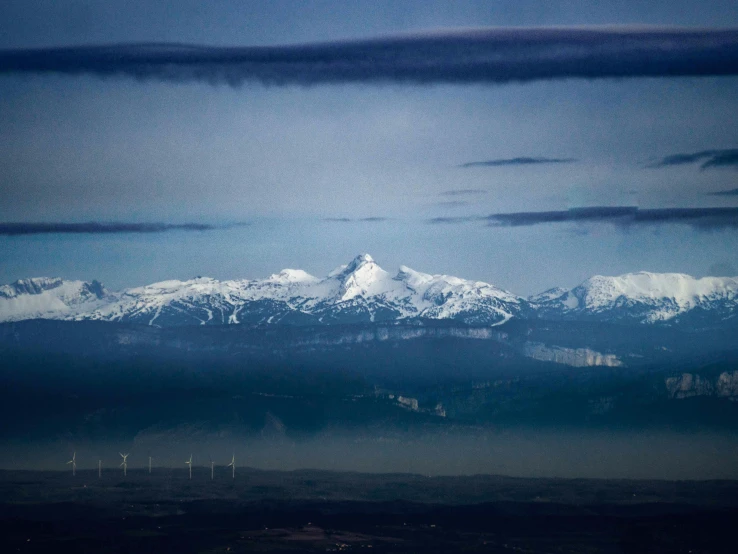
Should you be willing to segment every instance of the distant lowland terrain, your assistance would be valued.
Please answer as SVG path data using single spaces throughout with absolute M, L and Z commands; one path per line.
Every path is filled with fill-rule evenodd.
M 370 474 L 303 470 L 287 472 L 240 468 L 234 479 L 223 467 L 216 468 L 215 479 L 211 480 L 209 468 L 198 467 L 190 480 L 185 469 L 166 469 L 155 466 L 151 473 L 141 468 L 124 475 L 118 468 L 80 471 L 74 476 L 67 472 L 0 471 L 0 543 L 7 551 L 44 552 L 56 550 L 94 552 L 151 552 L 175 550 L 182 552 L 513 552 L 732 552 L 732 523 L 738 513 L 736 481 L 707 481 L 697 482 L 566 479 L 527 479 L 480 475 L 461 477 L 434 477 L 418 474 Z
M 5 421 L 0 440 L 23 460 L 27 444 L 44 445 L 31 467 L 54 465 L 52 452 L 81 450 L 91 464 L 104 449 L 168 450 L 174 464 L 200 444 L 226 451 L 247 443 L 254 467 L 352 469 L 389 471 L 425 468 L 436 473 L 500 472 L 515 475 L 571 475 L 575 467 L 586 476 L 613 476 L 656 476 L 660 458 L 673 478 L 733 476 L 738 459 L 738 279 L 645 273 L 593 278 L 570 290 L 555 289 L 524 299 L 486 283 L 420 273 L 403 266 L 396 275 L 388 274 L 365 253 L 320 279 L 298 270 L 285 270 L 259 281 L 168 281 L 112 293 L 99 283 L 43 278 L 26 279 L 0 287 L 0 412 Z M 456 464 L 453 450 L 481 444 L 479 456 Z M 634 462 L 647 451 L 654 463 L 641 464 L 642 473 L 629 474 L 627 459 Z M 538 453 L 551 452 L 542 468 L 531 462 Z M 701 456 L 711 448 L 724 449 L 717 455 Z

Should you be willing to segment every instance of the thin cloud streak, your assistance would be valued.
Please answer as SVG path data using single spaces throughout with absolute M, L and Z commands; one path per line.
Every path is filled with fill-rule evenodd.
M 476 195 L 487 194 L 488 191 L 481 189 L 456 189 L 439 193 L 439 195 L 444 196 L 450 196 L 454 197 L 459 196 L 469 196 Z
M 44 234 L 98 234 L 102 235 L 135 233 L 139 234 L 168 232 L 173 231 L 208 231 L 228 228 L 233 226 L 226 226 L 220 227 L 207 224 L 188 223 L 182 224 L 148 223 L 105 223 L 97 222 L 75 223 L 61 223 L 57 222 L 47 223 L 0 223 L 0 235 L 5 236 L 37 235 Z M 242 226 L 247 224 L 237 224 Z
M 716 149 L 712 150 L 707 150 L 691 153 L 683 153 L 667 156 L 646 167 L 653 168 L 663 168 L 682 165 L 693 164 L 701 161 L 700 169 L 723 168 L 727 167 L 738 168 L 738 149 Z
M 452 217 L 454 216 L 446 217 L 436 217 L 426 220 L 427 223 L 432 224 L 456 224 L 467 223 L 487 219 L 482 216 L 466 216 Z
M 605 207 L 575 208 L 563 211 L 527 212 L 493 214 L 484 218 L 490 226 L 514 227 L 558 223 L 606 223 L 624 227 L 633 226 L 676 224 L 688 225 L 701 230 L 713 230 L 731 228 L 738 228 L 738 207 L 716 208 L 678 208 L 640 209 L 636 207 L 624 206 Z
M 339 217 L 331 217 L 323 218 L 323 221 L 328 222 L 348 223 L 359 222 L 364 222 L 375 223 L 387 221 L 390 218 L 374 216 L 372 217 L 368 217 L 353 219 L 355 218 Z
M 468 206 L 471 202 L 457 200 L 448 201 L 438 202 L 433 205 L 440 208 L 458 208 Z
M 717 191 L 709 193 L 706 193 L 706 195 L 711 196 L 738 196 L 738 188 L 733 188 L 735 189 L 731 189 L 722 191 Z
M 459 165 L 460 168 L 483 167 L 521 166 L 530 165 L 553 164 L 562 164 L 575 162 L 578 160 L 571 158 L 556 158 L 534 157 L 516 157 L 516 158 L 469 162 Z
M 250 82 L 272 85 L 304 85 L 359 82 L 363 83 L 394 82 L 414 84 L 447 83 L 500 83 L 572 78 L 616 78 L 738 75 L 738 29 L 614 26 L 503 28 L 482 28 L 427 32 L 360 40 L 263 47 L 217 47 L 177 44 L 129 44 L 0 50 L 0 74 L 44 73 L 89 74 L 105 77 L 115 75 L 172 82 L 199 82 L 237 86 Z

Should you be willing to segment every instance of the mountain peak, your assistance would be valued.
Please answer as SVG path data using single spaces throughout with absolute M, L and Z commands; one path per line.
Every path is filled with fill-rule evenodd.
M 334 276 L 340 280 L 341 284 L 339 291 L 339 295 L 342 300 L 348 300 L 358 296 L 364 296 L 373 294 L 377 294 L 387 289 L 389 274 L 378 265 L 369 254 L 359 254 L 340 272 L 334 272 Z
M 365 253 L 361 253 L 354 258 L 347 266 L 346 269 L 352 272 L 359 268 L 365 264 L 370 263 L 375 263 L 373 258 L 369 254 Z
M 328 274 L 329 278 L 337 277 L 338 278 L 343 278 L 356 272 L 364 266 L 369 264 L 378 267 L 373 258 L 369 254 L 363 253 L 353 258 L 350 263 L 338 267 Z

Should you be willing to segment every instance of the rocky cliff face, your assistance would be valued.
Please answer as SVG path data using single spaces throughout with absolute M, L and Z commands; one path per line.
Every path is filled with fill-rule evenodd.
M 684 373 L 680 376 L 670 377 L 665 380 L 665 385 L 670 398 L 681 399 L 699 396 L 712 396 L 722 398 L 727 398 L 733 401 L 738 401 L 738 370 L 721 373 L 717 378 L 709 378 L 690 373 Z
M 612 354 L 605 354 L 586 348 L 581 348 L 575 349 L 556 346 L 548 346 L 541 343 L 531 342 L 526 342 L 523 348 L 523 354 L 528 357 L 537 360 L 562 364 L 574 367 L 591 367 L 595 366 L 616 367 L 620 367 L 624 365 L 618 357 Z

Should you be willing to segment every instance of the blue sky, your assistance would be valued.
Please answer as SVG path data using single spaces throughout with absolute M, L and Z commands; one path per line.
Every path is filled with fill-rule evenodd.
M 320 276 L 364 250 L 391 272 L 403 263 L 419 270 L 485 280 L 524 295 L 557 285 L 571 286 L 593 274 L 615 274 L 637 270 L 686 272 L 696 275 L 738 271 L 738 230 L 735 225 L 706 230 L 678 224 L 623 227 L 601 222 L 499 228 L 475 220 L 435 225 L 429 220 L 469 218 L 491 214 L 606 206 L 636 206 L 649 209 L 738 206 L 738 196 L 709 194 L 738 188 L 736 165 L 701 169 L 699 163 L 650 168 L 669 155 L 738 149 L 738 77 L 697 77 L 542 81 L 520 84 L 456 84 L 360 83 L 302 86 L 267 86 L 251 82 L 239 88 L 88 75 L 14 74 L 0 74 L 0 222 L 67 222 L 112 221 L 228 224 L 246 222 L 249 226 L 202 232 L 173 231 L 157 234 L 0 236 L 0 283 L 36 274 L 100 280 L 112 288 L 197 275 L 229 278 L 265 276 L 284 267 L 301 267 Z M 220 46 L 257 46 L 357 38 L 428 29 L 522 25 L 667 24 L 713 27 L 738 26 L 734 2 L 440 2 L 40 2 L 29 8 L 27 2 L 9 1 L 0 6 L 0 49 L 133 42 L 181 42 Z M 569 163 L 458 167 L 464 163 L 518 158 L 571 159 Z M 338 218 L 384 218 L 380 221 L 325 221 Z

